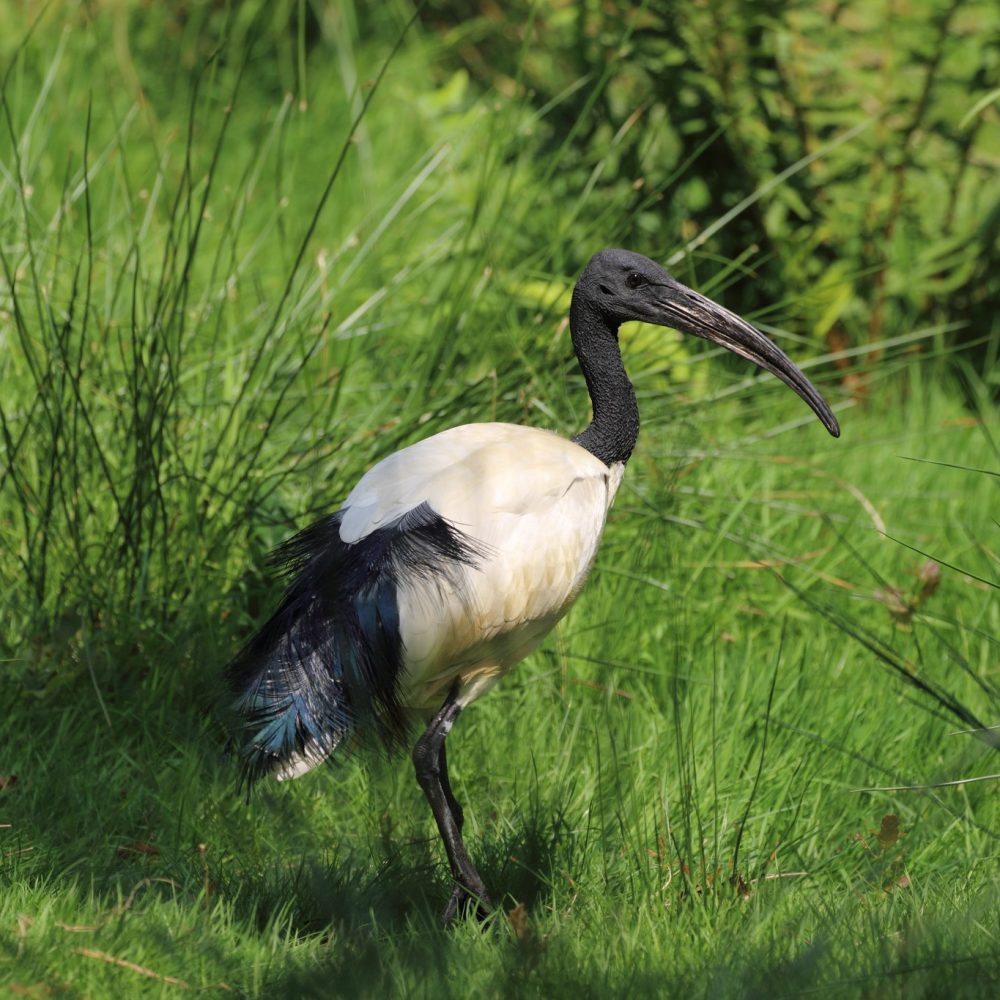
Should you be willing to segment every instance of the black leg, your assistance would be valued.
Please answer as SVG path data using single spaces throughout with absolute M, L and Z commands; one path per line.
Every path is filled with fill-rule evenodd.
M 446 745 L 443 740 L 440 745 L 439 762 L 441 784 L 447 801 L 460 833 L 464 825 L 464 812 L 462 807 L 455 797 L 450 784 L 446 755 Z
M 486 914 L 484 903 L 470 896 L 467 890 L 460 884 L 455 885 L 443 915 L 442 922 L 444 926 L 449 926 L 458 915 L 466 916 L 475 910 L 482 920 Z M 440 747 L 439 764 L 442 789 L 460 834 L 464 825 L 464 810 L 453 793 L 447 767 L 446 744 L 443 740 Z
M 464 819 L 461 807 L 453 795 L 448 780 L 444 741 L 461 709 L 455 700 L 458 689 L 454 688 L 415 746 L 413 756 L 417 780 L 429 802 L 446 849 L 451 870 L 456 886 L 443 915 L 443 922 L 447 927 L 458 914 L 474 913 L 482 920 L 488 915 L 491 904 L 483 882 L 468 856 L 461 835 L 461 828 Z

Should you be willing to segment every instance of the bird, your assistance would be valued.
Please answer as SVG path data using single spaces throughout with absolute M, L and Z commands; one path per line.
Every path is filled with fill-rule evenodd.
M 682 284 L 656 262 L 630 250 L 605 248 L 590 259 L 574 287 L 570 307 L 570 337 L 593 407 L 591 422 L 571 440 L 538 427 L 492 422 L 457 425 L 398 450 L 365 471 L 340 508 L 312 524 L 278 548 L 274 556 L 286 586 L 274 613 L 233 658 L 226 670 L 234 701 L 242 780 L 247 789 L 265 775 L 291 780 L 313 769 L 339 749 L 370 743 L 397 751 L 407 748 L 415 727 L 424 727 L 411 749 L 416 778 L 430 806 L 447 856 L 453 887 L 442 916 L 444 926 L 473 915 L 486 921 L 494 903 L 462 840 L 463 810 L 450 785 L 445 740 L 460 714 L 536 648 L 577 599 L 595 559 L 606 519 L 638 437 L 640 422 L 635 392 L 624 367 L 618 340 L 620 324 L 637 319 L 710 341 L 774 374 L 800 396 L 835 438 L 841 431 L 831 408 L 801 370 L 767 337 L 739 316 Z

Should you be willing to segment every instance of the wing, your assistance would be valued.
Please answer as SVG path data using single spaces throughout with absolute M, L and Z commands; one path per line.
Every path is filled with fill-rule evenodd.
M 277 611 L 236 657 L 227 670 L 246 738 L 242 751 L 246 783 L 275 770 L 280 778 L 295 777 L 320 763 L 349 733 L 361 737 L 373 732 L 387 746 L 401 745 L 410 721 L 398 699 L 403 657 L 398 598 L 401 588 L 422 589 L 458 585 L 458 570 L 475 566 L 480 551 L 423 503 L 350 545 L 340 540 L 340 512 L 318 521 L 281 547 L 274 558 L 291 580 Z
M 557 498 L 575 483 L 589 479 L 607 483 L 610 471 L 604 463 L 576 444 L 546 430 L 502 423 L 467 424 L 449 429 L 392 454 L 367 472 L 345 500 L 340 531 L 343 541 L 353 543 L 384 524 L 395 520 L 422 501 L 463 530 L 488 530 L 494 510 L 515 514 L 529 510 L 547 498 Z
M 498 673 L 525 656 L 568 608 L 587 575 L 620 476 L 581 447 L 545 431 L 502 423 L 456 427 L 395 453 L 365 473 L 339 512 L 315 523 L 280 549 L 276 559 L 291 580 L 278 610 L 230 664 L 229 675 L 246 735 L 242 753 L 247 780 L 275 770 L 280 778 L 298 776 L 324 759 L 349 735 L 376 734 L 386 746 L 400 745 L 408 728 L 409 710 L 436 707 L 457 675 L 467 685 L 477 669 Z

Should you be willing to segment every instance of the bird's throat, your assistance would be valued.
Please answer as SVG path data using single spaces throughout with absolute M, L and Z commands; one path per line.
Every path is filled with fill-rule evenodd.
M 639 414 L 634 390 L 624 368 L 618 343 L 617 328 L 590 303 L 574 294 L 570 317 L 571 332 L 575 351 L 591 397 L 593 418 L 589 426 L 572 439 L 610 467 L 616 462 L 627 462 L 636 444 L 639 427 Z

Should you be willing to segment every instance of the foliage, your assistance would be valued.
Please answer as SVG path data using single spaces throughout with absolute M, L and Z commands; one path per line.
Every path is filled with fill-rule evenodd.
M 463 5 L 434 0 L 425 17 L 444 33 L 450 57 L 477 78 L 550 109 L 543 119 L 544 151 L 559 167 L 552 176 L 554 201 L 593 184 L 604 211 L 588 220 L 594 233 L 613 227 L 622 243 L 651 246 L 666 258 L 681 233 L 690 252 L 681 267 L 702 282 L 729 261 L 728 296 L 744 310 L 774 315 L 804 336 L 827 337 L 832 347 L 873 343 L 922 325 L 945 324 L 976 345 L 996 334 L 1000 301 L 1000 120 L 997 116 L 1000 18 L 996 4 L 968 0 L 865 3 L 710 2 L 631 4 L 621 0 L 483 5 L 478 18 L 463 17 Z

